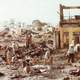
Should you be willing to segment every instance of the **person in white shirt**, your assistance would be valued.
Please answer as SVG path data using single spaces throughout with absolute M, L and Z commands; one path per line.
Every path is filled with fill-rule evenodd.
M 79 51 L 80 47 L 80 44 L 79 43 L 75 45 L 74 50 L 77 54 L 80 50 Z
M 69 48 L 67 53 L 68 57 L 68 63 L 70 63 L 70 60 L 73 64 L 75 56 L 74 46 L 72 44 Z

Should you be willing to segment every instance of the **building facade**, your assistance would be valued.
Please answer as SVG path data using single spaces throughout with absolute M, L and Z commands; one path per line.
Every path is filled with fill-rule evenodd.
M 80 43 L 80 15 L 75 15 L 74 18 L 71 18 L 69 14 L 69 19 L 64 19 L 64 9 L 80 9 L 80 6 L 74 6 L 76 7 L 72 6 L 68 6 L 60 5 L 60 24 L 59 28 L 60 34 L 60 47 L 62 48 L 70 46 L 68 45 L 71 44 L 74 39 L 74 44 L 79 43 Z

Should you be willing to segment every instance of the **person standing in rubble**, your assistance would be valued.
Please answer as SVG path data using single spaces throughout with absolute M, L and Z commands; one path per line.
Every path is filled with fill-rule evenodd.
M 77 54 L 80 50 L 80 44 L 79 43 L 75 45 L 74 48 L 74 49 Z
M 26 39 L 26 45 L 27 49 L 29 47 L 31 47 L 32 41 L 32 36 L 30 32 L 28 34 L 27 32 Z
M 72 62 L 73 64 L 75 56 L 74 46 L 72 45 L 70 45 L 67 53 L 68 59 L 68 63 Z
M 50 56 L 50 51 L 47 47 L 44 57 L 44 63 L 45 65 L 48 60 Z
M 76 54 L 75 57 L 76 55 L 76 59 L 80 58 L 80 44 L 78 43 L 74 46 L 74 50 Z
M 11 45 L 13 55 L 15 55 L 15 51 L 17 50 L 19 46 L 18 43 L 17 44 L 14 40 Z
M 31 70 L 30 61 L 30 59 L 26 59 L 28 60 L 23 60 L 23 69 L 24 73 L 25 73 L 29 74 Z
M 5 55 L 6 59 L 6 62 L 9 66 L 11 63 L 12 56 L 11 52 L 11 48 L 10 47 L 6 47 Z

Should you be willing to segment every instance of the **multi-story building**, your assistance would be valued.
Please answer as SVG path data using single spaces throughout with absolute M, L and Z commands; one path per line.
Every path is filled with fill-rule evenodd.
M 59 44 L 60 42 L 60 47 L 63 48 L 66 46 L 70 46 L 68 45 L 71 44 L 73 41 L 74 39 L 74 43 L 79 43 L 80 41 L 80 15 L 74 15 L 72 18 L 69 12 L 69 14 L 68 19 L 65 19 L 64 12 L 64 10 L 72 10 L 77 9 L 77 12 L 80 8 L 80 6 L 65 6 L 60 4 L 60 24 L 59 28 L 60 34 L 60 39 Z M 76 14 L 76 13 L 75 12 L 75 14 Z

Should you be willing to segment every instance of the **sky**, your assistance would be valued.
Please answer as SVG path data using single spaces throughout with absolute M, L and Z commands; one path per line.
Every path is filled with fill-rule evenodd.
M 75 5 L 80 5 L 80 0 L 0 0 L 0 22 L 7 21 L 11 19 L 15 19 L 17 21 L 26 22 L 27 24 L 31 24 L 32 21 L 38 19 L 41 21 L 49 23 L 56 25 L 59 21 L 59 14 L 56 12 L 59 12 L 59 4 L 74 6 Z

